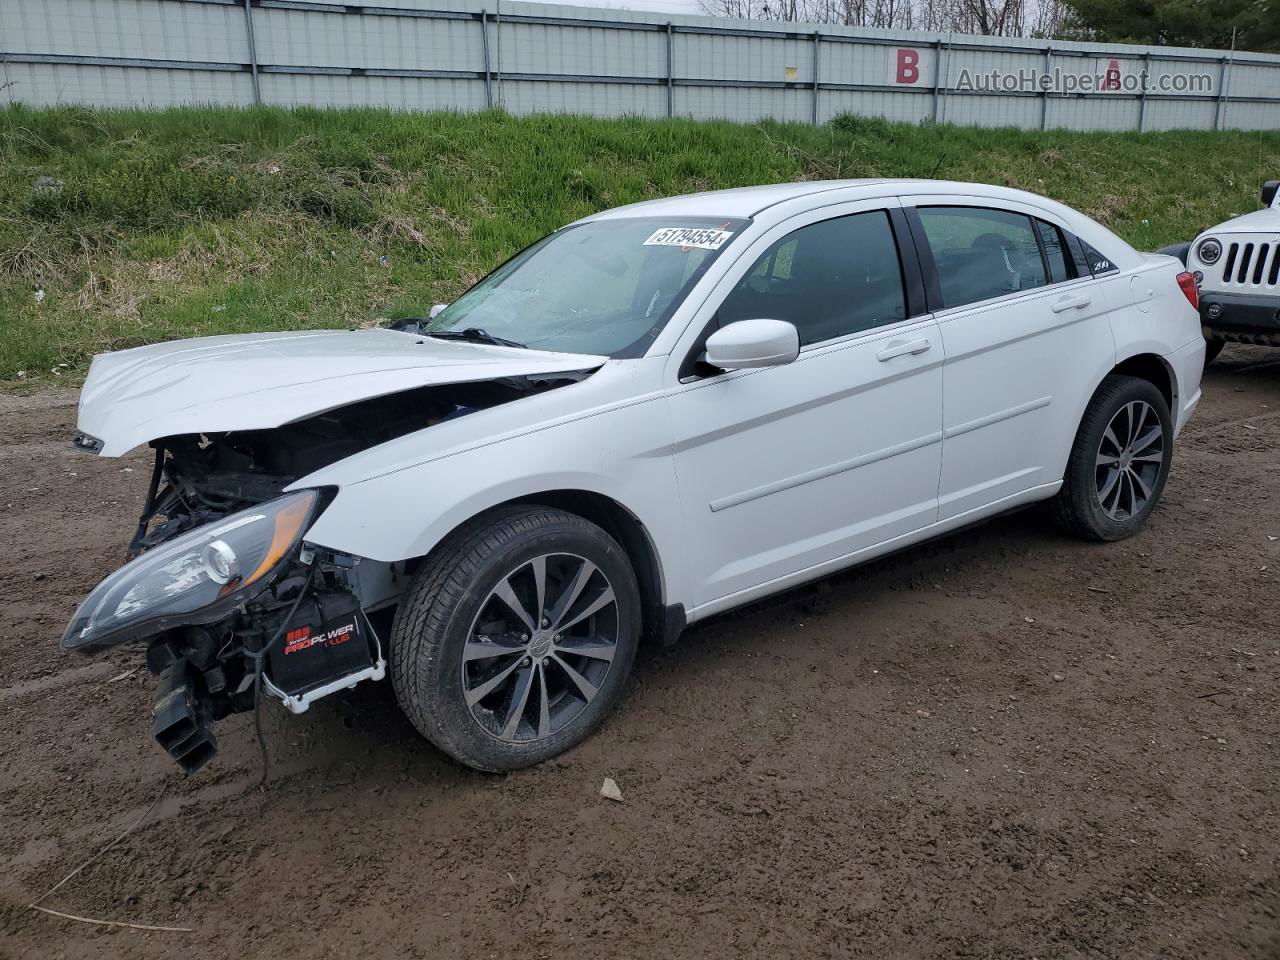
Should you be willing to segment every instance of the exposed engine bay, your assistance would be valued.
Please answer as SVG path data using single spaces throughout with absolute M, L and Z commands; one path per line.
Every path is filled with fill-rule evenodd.
M 93 598 L 111 584 L 111 576 L 87 599 L 63 642 L 71 648 L 91 649 L 96 640 L 81 640 L 110 614 L 119 618 L 161 594 L 177 594 L 195 579 L 216 592 L 216 602 L 193 604 L 167 619 L 155 618 L 135 633 L 148 638 L 147 666 L 161 681 L 151 732 L 159 743 L 188 774 L 200 768 L 217 752 L 213 723 L 233 713 L 258 709 L 263 693 L 299 714 L 318 698 L 385 675 L 386 663 L 376 621 L 384 632 L 409 572 L 402 563 L 387 564 L 315 548 L 303 542 L 306 527 L 331 499 L 333 490 L 284 493 L 299 478 L 354 454 L 424 428 L 580 380 L 587 374 L 571 373 L 429 386 L 357 402 L 272 429 L 170 436 L 151 442 L 156 457 L 144 508 L 127 554 L 133 562 L 115 575 L 157 559 L 149 576 L 127 579 L 92 607 Z M 307 511 L 295 538 L 275 556 L 276 542 L 237 541 L 252 522 L 279 533 L 283 513 Z M 269 564 L 270 571 L 252 591 L 234 592 Z M 180 548 L 186 552 L 172 560 L 166 554 Z
M 224 433 L 215 435 L 191 434 L 163 438 L 152 443 L 157 455 L 152 485 L 135 537 L 129 548 L 130 558 L 175 536 L 226 515 L 281 496 L 287 486 L 313 471 L 400 436 L 579 379 L 560 375 L 550 378 L 516 378 L 428 387 L 366 400 L 272 429 Z

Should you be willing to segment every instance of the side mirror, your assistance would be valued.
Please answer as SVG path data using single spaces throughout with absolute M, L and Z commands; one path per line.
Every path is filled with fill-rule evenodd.
M 711 335 L 706 342 L 705 363 L 726 370 L 770 367 L 790 363 L 797 358 L 800 347 L 798 332 L 793 324 L 783 321 L 763 318 L 738 321 L 721 328 Z
M 1268 208 L 1272 207 L 1275 200 L 1278 188 L 1280 188 L 1280 180 L 1268 180 L 1263 183 L 1261 190 L 1261 202 L 1264 207 Z
M 434 319 L 443 311 L 448 307 L 448 304 L 439 303 L 432 306 L 429 312 L 429 319 Z

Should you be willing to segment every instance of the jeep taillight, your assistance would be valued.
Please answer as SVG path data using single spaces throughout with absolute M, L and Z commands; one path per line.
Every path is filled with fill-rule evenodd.
M 1198 287 L 1195 278 L 1191 273 L 1183 271 L 1177 275 L 1177 282 L 1180 288 L 1193 308 L 1199 310 Z

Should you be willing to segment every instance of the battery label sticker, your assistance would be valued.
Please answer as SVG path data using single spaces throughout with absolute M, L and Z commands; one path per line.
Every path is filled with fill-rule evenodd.
M 696 249 L 717 250 L 733 235 L 731 231 L 712 228 L 694 228 L 668 227 L 659 229 L 644 241 L 644 245 L 676 246 L 687 249 Z

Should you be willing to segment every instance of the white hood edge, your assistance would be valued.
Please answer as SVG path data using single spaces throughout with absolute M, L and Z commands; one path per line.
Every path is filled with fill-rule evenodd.
M 1267 208 L 1254 211 L 1223 222 L 1200 232 L 1196 239 L 1218 234 L 1280 232 L 1280 208 Z
M 175 341 L 95 356 L 81 393 L 77 430 L 102 444 L 97 451 L 102 457 L 118 457 L 140 445 L 165 436 L 274 428 L 361 401 L 426 386 L 593 370 L 601 366 L 608 358 L 432 339 L 386 329 L 354 331 L 319 331 L 221 336 Z

